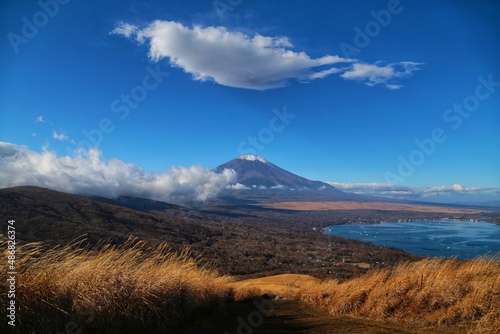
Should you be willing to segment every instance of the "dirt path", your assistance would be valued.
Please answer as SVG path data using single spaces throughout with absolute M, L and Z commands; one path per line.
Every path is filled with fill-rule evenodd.
M 179 334 L 250 334 L 273 333 L 279 334 L 294 333 L 322 334 L 410 334 L 431 333 L 435 334 L 468 333 L 464 328 L 451 328 L 444 330 L 418 330 L 405 328 L 387 323 L 383 323 L 354 319 L 346 317 L 333 317 L 323 311 L 319 311 L 301 302 L 286 300 L 273 300 L 263 299 L 261 300 L 249 300 L 230 304 L 221 314 L 202 319 L 180 331 Z

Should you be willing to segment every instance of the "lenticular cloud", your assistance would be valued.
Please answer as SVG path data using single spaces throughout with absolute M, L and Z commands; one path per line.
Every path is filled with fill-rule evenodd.
M 252 36 L 220 26 L 214 27 L 202 27 L 198 25 L 188 27 L 178 22 L 157 20 L 145 27 L 122 23 L 113 29 L 110 34 L 123 36 L 149 46 L 149 57 L 156 62 L 167 58 L 171 66 L 180 68 L 191 75 L 195 81 L 211 81 L 224 86 L 257 90 L 264 90 L 284 87 L 293 81 L 308 82 L 335 74 L 346 80 L 354 80 L 370 86 L 381 85 L 392 90 L 402 89 L 403 85 L 398 81 L 411 76 L 423 63 L 405 61 L 382 65 L 379 61 L 375 64 L 366 64 L 359 60 L 330 55 L 313 58 L 303 51 L 294 51 L 290 39 L 284 36 L 264 36 L 257 34 Z
M 341 63 L 350 63 L 355 60 L 328 55 L 318 58 L 312 58 L 304 52 L 297 52 L 290 50 L 293 46 L 287 37 L 270 37 L 257 34 L 253 37 L 239 32 L 230 31 L 221 26 L 215 27 L 205 27 L 195 26 L 191 28 L 177 22 L 159 20 L 142 29 L 136 26 L 124 23 L 115 28 L 111 33 L 135 39 L 141 43 L 149 42 L 149 57 L 156 61 L 167 58 L 172 66 L 178 67 L 191 74 L 195 80 L 205 81 L 210 80 L 222 85 L 238 88 L 261 90 L 283 87 L 287 85 L 290 80 L 309 81 L 322 78 L 342 70 L 333 65 Z
M 75 194 L 92 195 L 97 195 L 111 198 L 124 195 L 143 197 L 170 202 L 179 202 L 189 200 L 204 201 L 216 195 L 228 185 L 235 182 L 236 176 L 234 171 L 227 169 L 219 174 L 199 166 L 172 168 L 163 173 L 146 173 L 141 167 L 115 159 L 105 162 L 99 149 L 81 150 L 77 151 L 74 156 L 65 156 L 59 157 L 53 152 L 46 150 L 40 153 L 10 143 L 0 142 L 0 188 L 25 185 L 32 185 Z

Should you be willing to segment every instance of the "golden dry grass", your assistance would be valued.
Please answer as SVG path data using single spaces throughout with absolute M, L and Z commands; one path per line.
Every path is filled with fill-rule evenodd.
M 484 258 L 462 261 L 454 259 L 428 259 L 417 262 L 403 263 L 392 268 L 373 270 L 361 277 L 341 283 L 337 281 L 322 281 L 311 276 L 288 274 L 236 282 L 231 277 L 221 276 L 213 269 L 202 267 L 184 251 L 175 254 L 165 245 L 149 249 L 144 243 L 131 240 L 122 246 L 102 245 L 94 249 L 69 246 L 47 249 L 38 243 L 18 246 L 16 253 L 17 285 L 16 302 L 19 307 L 16 329 L 18 333 L 57 333 L 96 332 L 145 333 L 152 332 L 175 333 L 178 325 L 192 319 L 199 314 L 223 306 L 226 301 L 257 297 L 264 293 L 274 294 L 281 298 L 302 300 L 314 306 L 324 307 L 333 315 L 344 315 L 382 321 L 387 320 L 420 327 L 465 325 L 474 327 L 474 333 L 500 333 L 500 258 Z M 6 308 L 8 286 L 5 279 L 0 283 L 2 308 Z M 7 244 L 1 241 L 4 259 L 7 259 Z M 0 269 L 3 273 L 7 272 L 7 261 L 1 261 Z M 6 332 L 7 324 L 4 320 L 0 325 L 0 332 Z
M 484 258 L 462 261 L 454 259 L 444 259 L 435 258 L 409 263 L 403 263 L 391 269 L 375 270 L 361 277 L 342 283 L 335 281 L 320 282 L 303 279 L 301 285 L 286 289 L 280 282 L 279 276 L 275 281 L 270 277 L 263 281 L 240 282 L 239 288 L 251 287 L 268 293 L 274 291 L 285 298 L 302 300 L 313 305 L 327 308 L 332 315 L 346 315 L 377 320 L 389 320 L 417 326 L 438 326 L 473 325 L 475 333 L 500 333 L 500 262 L 498 258 Z M 237 294 L 244 293 L 236 289 Z
M 17 286 L 16 303 L 19 307 L 16 328 L 20 333 L 78 332 L 81 328 L 85 332 L 95 332 L 146 333 L 150 331 L 175 332 L 175 326 L 204 311 L 213 309 L 224 303 L 226 299 L 231 298 L 230 278 L 219 275 L 216 271 L 206 268 L 201 268 L 190 257 L 187 251 L 172 253 L 165 244 L 153 249 L 146 247 L 143 243 L 130 240 L 122 246 L 103 245 L 97 250 L 76 248 L 71 246 L 54 248 L 46 250 L 39 244 L 30 244 L 18 247 L 16 251 Z M 4 279 L 0 284 L 1 291 L 7 291 L 8 287 Z M 6 261 L 1 261 L 0 271 L 7 272 Z M 6 294 L 2 294 L 2 308 L 5 304 Z M 6 321 L 2 321 L 0 328 L 6 329 Z M 6 251 L 7 245 L 2 242 L 1 247 Z
M 322 281 L 319 279 L 308 275 L 292 274 L 283 274 L 279 275 L 253 279 L 249 279 L 233 283 L 232 285 L 235 293 L 235 298 L 237 301 L 258 296 L 265 294 L 275 295 L 279 298 L 283 298 L 285 295 L 289 295 L 295 292 L 303 286 L 307 284 L 317 284 Z
M 393 203 L 381 202 L 360 202 L 346 201 L 324 202 L 295 202 L 279 202 L 268 204 L 259 204 L 259 206 L 281 209 L 305 211 L 328 210 L 374 210 L 397 211 L 425 212 L 427 213 L 434 212 L 452 214 L 475 214 L 484 212 L 488 212 L 488 210 L 481 210 L 457 208 L 444 207 L 414 204 Z

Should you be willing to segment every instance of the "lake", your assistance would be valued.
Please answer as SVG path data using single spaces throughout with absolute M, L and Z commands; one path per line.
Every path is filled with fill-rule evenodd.
M 486 254 L 500 253 L 500 225 L 486 222 L 474 222 L 443 220 L 434 221 L 393 222 L 374 224 L 348 224 L 327 226 L 323 231 L 329 235 L 359 240 L 383 246 L 399 248 L 407 252 L 427 256 L 451 257 L 455 256 L 462 259 L 472 258 Z

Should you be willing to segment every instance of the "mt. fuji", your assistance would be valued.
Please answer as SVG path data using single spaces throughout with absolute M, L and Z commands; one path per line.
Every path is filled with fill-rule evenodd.
M 280 192 L 289 191 L 296 194 L 302 192 L 341 196 L 347 194 L 326 183 L 318 181 L 312 181 L 287 171 L 273 164 L 260 156 L 256 155 L 245 154 L 238 157 L 215 168 L 214 171 L 220 173 L 225 169 L 231 169 L 235 171 L 237 175 L 237 183 L 228 187 L 234 190 L 247 190 L 251 189 L 258 190 L 275 190 Z

